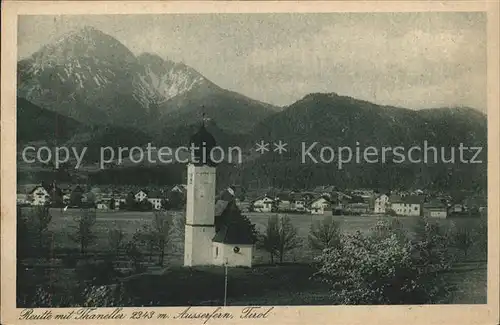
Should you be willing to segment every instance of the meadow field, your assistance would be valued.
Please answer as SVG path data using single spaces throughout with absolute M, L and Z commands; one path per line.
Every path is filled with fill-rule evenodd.
M 256 247 L 252 269 L 236 269 L 230 272 L 230 282 L 234 284 L 230 290 L 231 296 L 230 301 L 232 305 L 265 304 L 277 304 L 281 301 L 285 304 L 324 304 L 328 299 L 328 294 L 322 284 L 308 281 L 314 270 L 310 264 L 319 253 L 309 248 L 307 238 L 312 223 L 323 219 L 325 215 L 297 214 L 288 214 L 304 244 L 285 255 L 285 263 L 281 265 L 270 265 L 269 253 Z M 171 288 L 174 295 L 158 296 L 157 301 L 167 301 L 170 305 L 198 304 L 220 304 L 219 294 L 196 297 L 179 295 L 180 292 L 197 292 L 195 288 L 216 286 L 218 292 L 223 278 L 223 268 L 212 267 L 183 271 L 183 242 L 173 242 L 171 246 L 176 248 L 167 249 L 163 267 L 154 266 L 155 256 L 148 265 L 146 273 L 137 280 L 130 280 L 130 285 L 141 290 L 145 300 L 149 299 L 151 291 L 144 289 L 149 287 L 154 288 L 161 283 L 163 287 Z M 450 272 L 442 274 L 454 288 L 446 303 L 484 303 L 486 299 L 486 262 L 484 253 L 471 248 L 467 259 L 458 261 Z M 124 242 L 131 240 L 134 233 L 153 220 L 154 212 L 105 211 L 96 209 L 96 222 L 93 229 L 96 238 L 88 250 L 88 254 L 98 259 L 109 252 L 108 230 L 121 229 L 125 235 Z M 76 219 L 82 212 L 78 209 L 61 209 L 53 208 L 49 210 L 52 217 L 49 228 L 52 239 L 52 248 L 56 259 L 63 259 L 74 252 L 78 253 L 78 244 L 70 238 L 77 226 Z M 409 233 L 419 217 L 361 216 L 333 216 L 345 233 L 366 232 L 382 218 L 398 219 Z M 75 282 L 75 267 L 50 265 L 54 284 L 64 292 L 70 292 Z M 261 233 L 265 231 L 268 219 L 273 213 L 245 213 Z M 446 227 L 456 223 L 472 228 L 479 222 L 477 218 L 435 220 Z M 172 216 L 185 214 L 183 211 L 168 211 Z M 255 284 L 266 282 L 266 286 L 257 290 Z M 199 291 L 214 292 L 208 289 Z M 124 255 L 120 260 L 127 260 Z
M 138 212 L 103 210 L 96 210 L 96 223 L 94 227 L 96 238 L 93 244 L 89 247 L 89 251 L 96 252 L 104 252 L 108 250 L 108 231 L 114 229 L 121 229 L 125 236 L 124 241 L 131 239 L 134 233 L 146 224 L 151 224 L 155 212 Z M 77 244 L 70 239 L 70 234 L 75 231 L 77 225 L 76 218 L 82 211 L 78 209 L 68 209 L 50 208 L 52 219 L 49 228 L 53 235 L 53 248 L 78 248 Z M 365 232 L 369 230 L 381 219 L 398 219 L 410 233 L 413 226 L 417 221 L 419 217 L 400 217 L 371 215 L 363 216 L 333 216 L 334 220 L 340 224 L 343 233 L 353 233 L 357 231 Z M 288 253 L 287 260 L 291 262 L 309 262 L 314 256 L 308 247 L 307 240 L 311 224 L 323 220 L 326 215 L 300 214 L 282 214 L 288 216 L 292 221 L 293 225 L 297 228 L 299 237 L 303 239 L 303 247 Z M 258 232 L 264 232 L 270 216 L 276 215 L 276 213 L 243 212 L 256 226 Z M 457 219 L 435 219 L 438 223 L 446 227 L 453 223 L 466 225 L 473 229 L 479 218 L 459 218 Z M 173 246 L 180 248 L 181 252 L 171 250 L 167 252 L 168 260 L 175 265 L 182 264 L 182 252 L 183 243 L 172 243 Z M 254 264 L 269 263 L 267 253 L 257 249 L 254 255 Z M 171 216 L 184 214 L 184 211 L 167 211 Z

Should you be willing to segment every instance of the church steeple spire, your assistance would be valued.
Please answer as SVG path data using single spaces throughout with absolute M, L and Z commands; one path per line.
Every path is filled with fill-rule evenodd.
M 218 165 L 213 161 L 212 161 L 210 153 L 213 148 L 216 147 L 216 142 L 213 136 L 206 128 L 207 121 L 210 120 L 203 111 L 202 116 L 201 124 L 199 129 L 196 133 L 191 136 L 190 141 L 190 146 L 193 146 L 198 149 L 194 149 L 194 156 L 196 159 L 195 165 L 201 166 L 203 165 L 214 166 Z

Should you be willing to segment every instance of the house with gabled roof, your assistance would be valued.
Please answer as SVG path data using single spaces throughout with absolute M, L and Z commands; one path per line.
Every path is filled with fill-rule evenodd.
M 325 211 L 330 210 L 331 210 L 331 203 L 328 197 L 324 196 L 325 195 L 320 195 L 311 201 L 309 207 L 311 214 L 325 214 Z
M 381 214 L 386 213 L 389 207 L 389 201 L 390 199 L 388 195 L 384 194 L 377 196 L 374 201 L 374 213 L 379 214 Z
M 395 195 L 391 195 L 390 200 L 390 204 L 391 208 L 397 215 L 408 216 L 419 216 L 423 215 L 423 205 L 425 198 L 422 196 L 409 195 L 402 197 Z
M 336 191 L 336 187 L 332 185 L 325 185 L 321 186 L 318 186 L 313 189 L 312 192 L 322 196 L 327 196 L 331 198 L 333 192 L 334 193 Z
M 353 197 L 343 192 L 339 191 L 333 191 L 331 195 L 330 199 L 333 205 L 334 204 L 336 208 L 337 209 L 344 209 Z
M 424 203 L 423 208 L 423 215 L 427 217 L 434 218 L 447 218 L 448 214 L 448 209 L 447 205 L 439 200 L 432 200 L 432 201 Z
M 187 185 L 185 184 L 178 184 L 174 186 L 170 189 L 170 191 L 182 193 L 180 194 L 186 194 L 187 189 Z
M 46 186 L 40 185 L 36 185 L 28 194 L 28 199 L 31 204 L 31 205 L 38 206 L 45 205 L 49 204 L 51 200 L 50 189 Z
M 110 208 L 109 201 L 105 200 L 97 200 L 95 203 L 97 209 L 100 210 L 109 210 Z
M 147 199 L 151 204 L 153 209 L 156 210 L 160 210 L 162 207 L 162 200 L 164 199 L 164 195 L 159 191 L 149 191 L 151 192 L 147 193 Z
M 140 189 L 135 195 L 134 193 L 134 197 L 137 202 L 141 202 L 147 199 L 148 197 L 148 191 L 144 189 Z
M 253 206 L 254 211 L 259 212 L 270 212 L 272 211 L 275 200 L 272 198 L 266 195 L 263 196 L 256 199 L 251 202 L 251 206 Z

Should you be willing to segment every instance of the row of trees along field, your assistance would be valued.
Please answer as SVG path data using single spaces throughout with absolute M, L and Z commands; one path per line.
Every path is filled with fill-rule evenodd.
M 335 249 L 341 246 L 349 236 L 343 233 L 339 222 L 335 221 L 332 216 L 327 216 L 321 221 L 317 221 L 311 224 L 310 231 L 306 242 L 298 234 L 298 229 L 294 226 L 290 217 L 277 215 L 269 217 L 265 233 L 259 235 L 260 240 L 257 242 L 257 246 L 269 253 L 270 262 L 272 263 L 276 260 L 283 262 L 287 252 L 302 248 L 306 246 L 314 251 L 323 251 L 327 249 Z M 409 240 L 413 236 L 413 241 L 428 239 L 422 235 L 427 234 L 435 239 L 439 237 L 445 244 L 446 249 L 451 250 L 455 258 L 467 258 L 470 250 L 475 246 L 479 252 L 486 253 L 487 243 L 487 222 L 485 217 L 478 220 L 476 227 L 472 228 L 468 225 L 452 223 L 449 227 L 440 226 L 426 218 L 420 218 L 412 229 L 406 229 L 398 218 L 391 218 L 386 220 L 380 219 L 377 224 L 370 232 L 379 233 L 384 229 L 386 234 L 394 232 L 400 240 Z
M 487 240 L 487 228 L 486 219 L 480 220 L 474 228 L 452 223 L 452 227 L 444 227 L 421 217 L 411 229 L 406 229 L 397 218 L 382 219 L 368 232 L 344 233 L 339 223 L 330 216 L 312 224 L 307 238 L 301 238 L 290 217 L 281 215 L 270 216 L 264 233 L 257 232 L 247 217 L 242 215 L 236 205 L 229 210 L 232 216 L 253 227 L 257 248 L 268 253 L 270 264 L 285 262 L 288 252 L 309 249 L 315 257 L 312 264 L 318 269 L 311 281 L 323 281 L 332 289 L 331 304 L 363 304 L 426 303 L 441 295 L 445 287 L 439 274 L 448 270 L 455 261 L 468 257 L 470 251 L 474 249 L 486 256 Z M 151 221 L 145 223 L 130 236 L 112 224 L 105 235 L 107 244 L 104 252 L 90 252 L 89 249 L 98 236 L 95 210 L 82 210 L 68 230 L 68 236 L 77 250 L 54 246 L 54 236 L 59 235 L 49 230 L 51 216 L 48 207 L 38 207 L 25 212 L 18 208 L 17 225 L 18 301 L 22 306 L 63 306 L 84 304 L 82 294 L 89 286 L 113 284 L 120 278 L 144 272 L 148 265 L 165 265 L 167 255 L 182 255 L 184 239 L 184 214 L 171 215 L 166 211 L 155 212 Z M 61 260 L 65 269 L 72 269 L 73 277 L 68 286 L 73 293 L 54 289 L 54 269 L 50 267 L 54 259 Z M 126 268 L 118 267 L 124 263 L 128 264 Z

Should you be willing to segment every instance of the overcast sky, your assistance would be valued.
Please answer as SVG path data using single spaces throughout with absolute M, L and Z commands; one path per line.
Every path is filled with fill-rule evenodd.
M 327 14 L 281 14 L 125 15 L 59 16 L 21 16 L 19 20 L 18 58 L 28 56 L 45 44 L 71 30 L 89 25 L 115 37 L 136 54 L 152 52 L 175 61 L 181 61 L 193 67 L 221 87 L 239 92 L 252 98 L 279 105 L 287 105 L 312 92 L 334 92 L 382 104 L 401 106 L 415 109 L 448 106 L 470 106 L 486 112 L 486 16 L 482 13 L 331 13 Z

